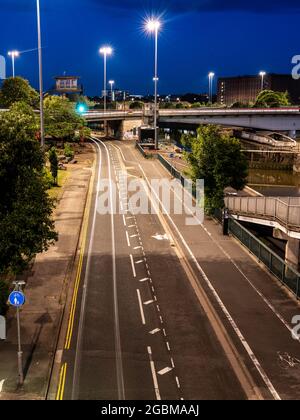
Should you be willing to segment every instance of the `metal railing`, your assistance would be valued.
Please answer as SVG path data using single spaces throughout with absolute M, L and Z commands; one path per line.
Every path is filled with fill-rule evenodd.
M 300 297 L 300 273 L 292 268 L 282 259 L 256 237 L 234 219 L 230 218 L 229 221 L 229 230 L 233 236 L 237 238 L 252 254 L 256 256 L 277 279 L 296 295 L 298 300 Z
M 157 156 L 162 165 L 169 171 L 172 176 L 180 181 L 183 188 L 184 188 L 192 181 L 190 180 L 189 180 L 182 175 L 180 171 L 179 171 L 162 156 L 159 153 Z M 192 187 L 192 193 L 194 197 L 195 199 L 196 197 L 196 189 L 194 185 Z
M 242 243 L 253 255 L 257 257 L 260 262 L 264 264 L 269 271 L 283 284 L 291 291 L 292 291 L 299 300 L 300 296 L 300 273 L 295 270 L 291 267 L 281 258 L 276 254 L 261 241 L 239 223 L 232 218 L 229 218 L 229 232 Z M 183 186 L 185 185 L 185 178 L 165 159 L 159 154 L 158 159 L 167 170 L 176 178 L 178 178 Z M 215 217 L 222 223 L 222 210 L 215 210 Z M 300 204 L 300 198 L 299 200 L 299 206 Z
M 147 156 L 142 146 L 137 142 L 136 143 L 136 147 L 140 153 L 141 153 L 144 158 L 148 157 Z
M 279 198 L 273 197 L 226 197 L 225 201 L 225 205 L 232 214 L 245 215 L 275 221 L 282 225 L 290 230 L 300 231 L 300 197 Z

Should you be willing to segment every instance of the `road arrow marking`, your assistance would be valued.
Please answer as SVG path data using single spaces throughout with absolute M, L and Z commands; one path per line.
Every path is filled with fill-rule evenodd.
M 151 237 L 159 241 L 167 240 L 168 241 L 170 240 L 167 234 L 161 235 L 163 234 L 157 234 Z

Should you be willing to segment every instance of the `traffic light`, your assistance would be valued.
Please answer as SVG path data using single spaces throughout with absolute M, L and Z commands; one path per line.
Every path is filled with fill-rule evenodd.
M 76 111 L 80 114 L 83 114 L 87 112 L 88 110 L 88 108 L 86 104 L 84 103 L 78 103 L 76 107 Z

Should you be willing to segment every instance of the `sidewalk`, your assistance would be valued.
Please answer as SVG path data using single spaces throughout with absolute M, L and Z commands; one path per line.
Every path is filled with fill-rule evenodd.
M 23 389 L 18 389 L 17 358 L 17 341 L 16 312 L 12 307 L 7 315 L 8 331 L 8 339 L 4 342 L 0 342 L 0 399 L 44 399 L 48 384 L 48 380 L 55 350 L 66 299 L 66 294 L 76 253 L 91 175 L 94 158 L 93 150 L 91 144 L 86 144 L 82 154 L 76 155 L 77 165 L 68 165 L 69 177 L 67 182 L 63 189 L 55 214 L 56 228 L 59 234 L 59 241 L 45 253 L 38 255 L 31 271 L 26 279 L 27 285 L 25 289 L 26 303 L 21 312 L 21 333 L 24 356 L 25 381 Z

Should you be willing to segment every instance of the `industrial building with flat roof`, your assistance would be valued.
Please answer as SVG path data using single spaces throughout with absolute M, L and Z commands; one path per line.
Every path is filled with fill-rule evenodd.
M 223 77 L 218 79 L 218 103 L 225 105 L 230 106 L 237 102 L 245 104 L 254 103 L 258 95 L 262 89 L 267 90 L 271 90 L 281 92 L 288 92 L 291 100 L 292 104 L 300 104 L 300 80 L 294 80 L 291 75 L 271 74 L 264 74 L 263 78 L 261 75 L 253 76 Z

